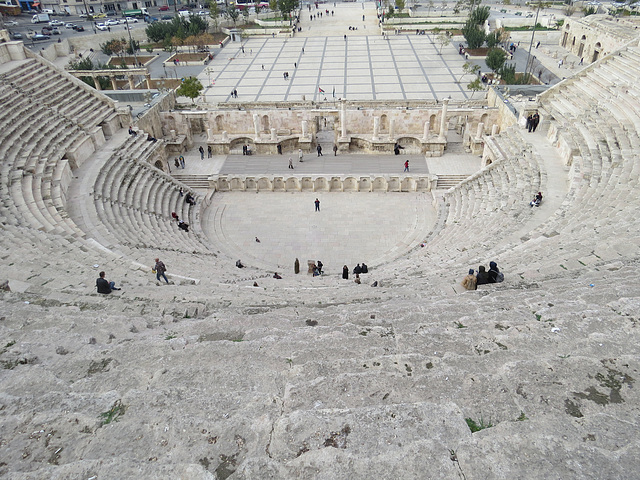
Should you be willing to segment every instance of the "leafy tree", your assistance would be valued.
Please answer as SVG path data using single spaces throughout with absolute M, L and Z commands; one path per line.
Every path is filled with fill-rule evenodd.
M 576 12 L 577 8 L 576 6 L 572 5 L 565 5 L 563 8 L 563 13 L 568 17 L 570 17 Z
M 486 43 L 489 48 L 493 48 L 500 44 L 506 37 L 504 29 L 501 28 L 487 35 L 486 36 Z
M 399 14 L 400 14 L 405 7 L 405 0 L 395 0 L 395 6 Z
M 488 19 L 490 15 L 490 6 L 485 6 L 483 7 L 479 7 L 472 11 L 469 18 L 474 24 L 479 26 L 483 25 Z
M 248 23 L 249 15 L 249 10 L 248 8 L 244 8 L 242 11 L 243 20 L 245 24 Z
M 133 53 L 140 50 L 140 42 L 135 40 L 131 40 L 131 41 L 126 42 L 126 53 L 130 55 L 131 55 L 135 54 Z
M 127 45 L 127 42 L 124 38 L 120 40 L 114 39 L 109 41 L 105 43 L 100 45 L 102 52 L 107 55 L 122 55 Z
M 195 103 L 195 99 L 199 96 L 203 88 L 202 84 L 200 82 L 196 77 L 190 77 L 185 79 L 180 86 L 176 91 L 176 96 L 182 96 L 190 98 L 192 101 L 192 103 Z
M 465 62 L 463 65 L 463 73 L 456 83 L 460 83 L 460 82 L 465 75 L 476 75 L 480 70 L 480 66 L 472 63 L 470 62 Z
M 298 8 L 299 2 L 298 0 L 277 0 L 278 10 L 282 13 L 282 17 L 285 18 L 289 17 L 289 14 Z
M 210 5 L 209 15 L 212 20 L 213 24 L 213 32 L 217 32 L 219 28 L 219 21 L 220 9 L 217 3 L 218 2 L 212 2 Z
M 431 10 L 434 6 L 434 2 L 433 0 L 429 0 L 428 5 L 428 9 L 427 16 L 429 16 L 430 9 Z
M 473 23 L 471 20 L 467 20 L 467 21 L 462 29 L 462 33 L 467 43 L 469 49 L 476 49 L 481 47 L 485 40 L 485 35 L 484 31 L 478 28 L 477 24 Z
M 590 6 L 586 8 L 583 8 L 583 12 L 584 16 L 587 16 L 595 14 L 597 11 L 596 7 Z
M 240 11 L 235 8 L 234 6 L 230 6 L 225 12 L 225 16 L 233 22 L 235 28 L 238 19 L 240 15 Z
M 485 62 L 490 69 L 494 72 L 498 72 L 503 66 L 506 60 L 507 55 L 505 51 L 500 48 L 492 48 L 488 53 L 486 57 Z
M 439 33 L 436 39 L 440 47 L 438 54 L 441 55 L 443 47 L 448 45 L 450 44 L 450 40 L 449 36 L 444 33 Z
M 473 92 L 471 97 L 472 99 L 475 93 L 475 92 L 480 91 L 484 89 L 484 85 L 482 83 L 480 79 L 476 78 L 476 79 L 467 85 L 467 89 Z
M 155 22 L 146 27 L 146 33 L 149 40 L 153 42 L 160 42 L 164 40 L 168 37 L 171 38 L 176 36 L 183 39 L 190 35 L 197 35 L 206 31 L 208 27 L 208 23 L 203 17 L 191 15 L 188 19 L 181 17 L 174 17 L 171 22 Z
M 516 84 L 516 68 L 515 64 L 505 64 L 500 68 L 499 73 L 501 75 L 502 79 L 507 85 L 511 85 Z
M 269 0 L 269 9 L 273 12 L 275 12 L 278 8 L 278 1 L 276 0 Z

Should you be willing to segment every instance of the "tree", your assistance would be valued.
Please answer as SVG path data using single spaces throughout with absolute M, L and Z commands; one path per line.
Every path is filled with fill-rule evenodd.
M 469 49 L 475 49 L 480 48 L 483 44 L 485 40 L 485 35 L 484 31 L 478 28 L 477 24 L 473 23 L 471 20 L 467 20 L 464 27 L 462 29 L 462 33 L 467 43 Z
M 238 19 L 240 15 L 240 11 L 234 6 L 229 6 L 225 12 L 225 16 L 233 22 L 235 28 Z
M 450 43 L 450 39 L 446 33 L 439 33 L 436 39 L 440 47 L 438 54 L 441 56 L 443 47 L 449 45 Z
M 492 48 L 488 53 L 486 57 L 485 62 L 490 69 L 495 73 L 499 71 L 503 66 L 506 60 L 507 55 L 505 51 L 500 48 Z
M 176 96 L 182 96 L 190 98 L 192 101 L 192 103 L 195 103 L 195 99 L 199 96 L 203 88 L 202 84 L 200 82 L 197 78 L 193 77 L 189 77 L 182 82 L 180 86 L 176 91 Z
M 399 14 L 400 14 L 405 7 L 405 0 L 395 0 L 395 6 Z
M 213 26 L 213 32 L 217 32 L 219 28 L 219 21 L 220 9 L 217 3 L 218 2 L 213 1 L 210 5 L 209 15 L 212 20 Z
M 479 7 L 472 11 L 469 18 L 475 25 L 479 26 L 483 26 L 488 19 L 490 15 L 490 6 L 485 6 L 483 7 Z
M 471 99 L 475 93 L 475 92 L 480 91 L 484 89 L 484 85 L 482 83 L 480 79 L 476 78 L 476 79 L 467 85 L 467 89 L 473 92 L 472 93 Z
M 114 39 L 100 45 L 101 50 L 104 54 L 109 55 L 122 55 L 127 47 L 127 42 L 124 38 L 120 40 Z
M 500 68 L 499 73 L 503 81 L 508 85 L 513 85 L 517 83 L 516 78 L 516 68 L 515 64 L 505 64 Z
M 434 6 L 434 2 L 433 0 L 429 0 L 428 5 L 428 9 L 427 16 L 429 16 L 430 11 Z
M 277 0 L 278 9 L 282 13 L 282 17 L 285 18 L 289 17 L 289 14 L 298 8 L 299 2 L 298 0 Z
M 248 22 L 249 14 L 249 10 L 248 8 L 244 8 L 242 11 L 242 13 L 244 24 L 247 24 Z
M 462 79 L 465 75 L 476 75 L 480 70 L 480 66 L 472 63 L 470 62 L 465 62 L 463 65 L 463 73 L 456 83 L 460 83 Z
M 278 8 L 278 4 L 277 0 L 269 0 L 269 9 L 273 12 L 275 12 Z
M 595 14 L 597 12 L 597 8 L 590 6 L 591 7 L 583 8 L 583 12 L 584 16 L 587 16 Z
M 485 40 L 489 48 L 493 48 L 500 44 L 504 40 L 506 36 L 505 30 L 501 28 L 487 35 Z

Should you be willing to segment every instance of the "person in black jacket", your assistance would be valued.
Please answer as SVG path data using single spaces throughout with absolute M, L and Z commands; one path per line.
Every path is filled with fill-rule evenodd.
M 345 265 L 344 264 L 343 269 L 342 278 L 344 279 L 348 279 L 349 275 L 349 268 Z
M 485 269 L 485 265 L 480 265 L 478 269 L 477 278 L 477 285 L 481 285 L 490 283 L 489 280 L 489 276 Z
M 115 287 L 115 282 L 111 281 L 111 282 L 106 279 L 105 276 L 106 275 L 104 271 L 99 272 L 99 277 L 96 281 L 97 292 L 103 294 L 110 294 L 114 290 L 122 290 Z
M 498 281 L 498 277 L 500 272 L 496 263 L 496 262 L 492 261 L 491 263 L 490 261 L 490 268 L 488 273 L 489 283 L 497 283 Z

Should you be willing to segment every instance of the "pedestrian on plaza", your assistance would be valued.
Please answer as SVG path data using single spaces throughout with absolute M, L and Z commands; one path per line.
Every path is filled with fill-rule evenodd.
M 106 294 L 110 294 L 114 290 L 122 290 L 115 287 L 115 282 L 109 281 L 105 278 L 106 273 L 102 270 L 99 274 L 99 277 L 96 282 L 97 293 Z
M 303 153 L 301 149 L 300 148 L 298 154 L 299 162 L 303 162 Z
M 212 147 L 209 145 L 208 144 L 207 150 L 208 158 L 212 158 Z
M 241 46 L 241 50 L 243 54 L 245 53 L 244 46 Z
M 203 146 L 200 146 L 198 150 L 199 150 L 201 156 L 201 160 L 205 159 L 204 158 L 204 150 Z
M 178 158 L 176 157 L 174 161 L 174 165 L 176 168 L 180 168 L 180 166 L 181 166 Z
M 185 169 L 185 160 L 183 156 L 181 155 L 179 158 L 180 166 L 183 168 L 181 169 Z
M 409 172 L 409 160 L 406 160 L 404 164 L 404 172 Z
M 322 152 L 322 148 L 320 144 L 318 144 L 317 147 L 317 154 L 318 158 L 319 156 L 323 156 Z
M 342 278 L 346 280 L 348 280 L 349 274 L 349 269 L 345 264 L 343 267 Z
M 292 163 L 292 159 L 293 158 L 289 157 L 289 163 L 288 168 L 290 169 L 294 169 L 293 162 Z
M 237 100 L 238 96 L 238 93 L 236 89 L 234 89 L 234 96 Z
M 243 145 L 243 155 L 247 155 L 247 147 L 248 149 L 247 145 Z
M 314 203 L 315 205 L 315 211 L 320 211 L 320 202 L 318 198 L 317 197 Z
M 282 153 L 282 147 L 279 143 L 277 146 L 277 153 L 281 155 Z
M 477 288 L 477 279 L 474 273 L 474 269 L 472 268 L 473 269 L 469 269 L 467 277 L 466 275 L 461 283 L 461 285 L 467 290 L 476 290 Z
M 323 264 L 319 259 L 316 263 L 317 268 L 320 275 L 322 274 Z
M 533 115 L 529 115 L 526 119 L 526 127 L 525 127 L 528 131 L 530 133 L 532 129 L 532 123 Z
M 262 65 L 262 70 L 264 70 L 264 65 Z
M 298 69 L 297 68 L 297 62 L 294 62 L 294 68 Z
M 158 282 L 160 281 L 160 277 L 163 277 L 166 283 L 169 284 L 168 280 L 165 273 L 166 271 L 166 267 L 164 263 L 157 258 L 155 260 L 155 264 L 152 271 L 156 272 L 156 277 Z
M 337 154 L 338 148 L 336 144 L 334 144 L 333 147 L 334 156 L 338 155 Z
M 183 189 L 184 188 L 180 187 L 179 192 L 180 197 L 183 197 Z

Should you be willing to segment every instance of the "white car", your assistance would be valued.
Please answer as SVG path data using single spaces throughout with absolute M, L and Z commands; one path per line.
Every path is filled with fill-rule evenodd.
M 17 26 L 18 24 L 18 22 L 16 21 L 6 21 L 4 22 L 5 26 Z
M 96 23 L 96 28 L 101 31 L 108 30 L 109 27 L 103 23 L 98 23 L 97 25 Z
M 57 20 L 53 20 L 49 22 L 49 25 L 52 27 L 57 27 L 62 26 L 65 24 L 62 22 Z M 5 23 L 6 25 L 6 22 Z
M 138 19 L 133 17 L 125 17 L 127 18 L 122 18 L 118 20 L 120 24 L 124 24 L 129 23 L 129 24 L 134 23 L 138 23 Z
M 87 18 L 88 15 L 86 13 L 82 13 L 78 15 L 80 16 L 78 17 L 83 18 Z
M 76 25 L 72 23 L 68 23 L 64 25 L 66 29 L 73 29 L 75 26 Z
M 105 25 L 110 26 L 117 26 L 119 24 L 117 20 L 110 19 L 105 22 Z

